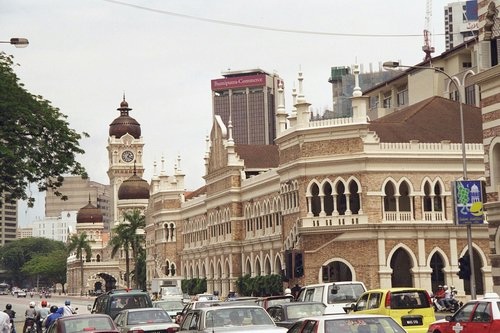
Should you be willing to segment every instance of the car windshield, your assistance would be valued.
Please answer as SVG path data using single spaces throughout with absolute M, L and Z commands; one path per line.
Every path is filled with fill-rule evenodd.
M 361 318 L 353 316 L 353 319 L 333 319 L 325 321 L 325 332 L 352 333 L 368 333 L 373 332 L 396 333 L 405 333 L 405 330 L 400 327 L 394 320 L 388 317 L 372 318 Z
M 333 284 L 328 287 L 328 304 L 339 303 L 356 302 L 359 297 L 365 292 L 361 284 L 336 284 L 335 287 L 339 289 L 332 295 Z
M 111 302 L 111 311 L 118 312 L 125 309 L 136 308 L 144 308 L 148 307 L 147 298 L 141 295 L 131 295 L 125 294 L 123 295 L 117 295 L 112 297 Z
M 172 321 L 170 317 L 165 311 L 161 310 L 156 310 L 149 308 L 148 310 L 142 311 L 133 311 L 129 312 L 127 320 L 127 324 L 132 325 L 148 323 L 171 323 Z
M 102 317 L 89 316 L 84 318 L 70 317 L 61 322 L 64 327 L 64 332 L 68 333 L 79 332 L 84 332 L 102 330 L 107 330 L 107 331 L 116 329 L 113 324 L 110 318 Z
M 242 326 L 251 325 L 270 325 L 274 326 L 275 324 L 263 308 L 256 308 L 254 307 L 250 308 L 242 307 L 234 308 L 227 307 L 229 308 L 220 308 L 207 311 L 205 321 L 205 327 L 210 327 Z
M 321 303 L 315 304 L 301 304 L 299 302 L 286 306 L 287 317 L 289 321 L 294 321 L 301 318 L 311 316 L 320 316 L 324 314 L 325 309 L 325 305 Z

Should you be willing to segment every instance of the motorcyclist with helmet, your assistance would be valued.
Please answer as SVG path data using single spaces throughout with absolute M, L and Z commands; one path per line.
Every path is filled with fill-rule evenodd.
M 66 300 L 63 309 L 63 316 L 70 316 L 76 314 L 76 311 L 71 307 L 71 303 L 70 300 Z
M 42 324 L 46 317 L 48 316 L 49 312 L 48 303 L 46 300 L 42 300 L 40 304 L 42 306 L 38 309 L 36 319 L 37 328 L 37 332 L 40 333 L 42 332 Z
M 37 312 L 35 308 L 35 304 L 36 305 L 34 301 L 30 301 L 28 309 L 25 312 L 25 322 L 23 328 L 23 333 L 26 333 L 28 327 L 34 327 L 36 322 L 36 318 Z
M 4 312 L 9 315 L 11 326 L 12 327 L 11 330 L 12 333 L 16 333 L 15 327 L 14 320 L 16 313 L 12 308 L 12 304 L 8 303 L 5 308 Z
M 53 304 L 50 308 L 50 313 L 43 322 L 42 325 L 43 326 L 47 329 L 48 329 L 53 322 L 58 318 L 62 316 L 63 310 L 62 308 L 58 308 L 58 306 L 54 305 Z
M 444 294 L 443 292 L 443 297 L 439 299 L 439 302 L 442 308 L 445 309 L 449 309 L 451 302 L 452 294 L 447 285 L 445 285 L 443 286 Z

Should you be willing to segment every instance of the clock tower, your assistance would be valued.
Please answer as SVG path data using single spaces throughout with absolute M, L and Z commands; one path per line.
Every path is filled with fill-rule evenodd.
M 141 135 L 140 124 L 133 118 L 128 115 L 131 110 L 123 95 L 123 100 L 117 110 L 120 112 L 120 116 L 113 120 L 109 128 L 109 134 L 107 150 L 108 150 L 109 167 L 107 173 L 110 180 L 111 194 L 112 219 L 113 223 L 117 221 L 119 216 L 117 207 L 118 197 L 118 191 L 122 182 L 135 174 L 141 178 L 144 171 L 143 160 L 142 162 L 144 141 Z

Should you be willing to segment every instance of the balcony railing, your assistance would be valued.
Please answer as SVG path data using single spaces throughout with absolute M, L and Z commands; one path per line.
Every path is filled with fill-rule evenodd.
M 302 227 L 308 228 L 309 227 L 317 227 L 340 226 L 349 225 L 368 224 L 368 215 L 362 215 L 354 214 L 352 215 L 325 216 L 306 217 L 302 218 Z

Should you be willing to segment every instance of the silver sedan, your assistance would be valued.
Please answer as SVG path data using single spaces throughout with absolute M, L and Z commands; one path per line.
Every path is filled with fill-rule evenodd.
M 179 331 L 179 325 L 174 323 L 166 311 L 160 308 L 136 308 L 121 311 L 114 320 L 121 333 L 126 333 L 134 331 L 143 331 L 144 333 L 151 332 L 158 332 L 173 333 Z

